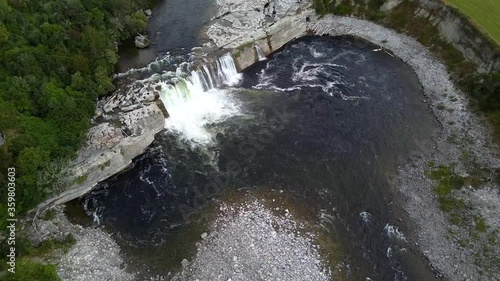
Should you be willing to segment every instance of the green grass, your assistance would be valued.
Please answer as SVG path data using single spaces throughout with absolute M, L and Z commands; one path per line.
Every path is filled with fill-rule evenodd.
M 449 5 L 456 7 L 472 19 L 484 32 L 488 34 L 498 43 L 500 43 L 500 1 L 496 0 L 445 0 Z

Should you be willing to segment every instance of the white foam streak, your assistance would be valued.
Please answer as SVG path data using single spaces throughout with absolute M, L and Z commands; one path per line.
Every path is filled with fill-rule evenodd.
M 387 236 L 390 238 L 394 237 L 402 241 L 406 241 L 406 239 L 402 231 L 398 230 L 400 229 L 396 227 L 387 223 L 384 228 L 385 231 Z

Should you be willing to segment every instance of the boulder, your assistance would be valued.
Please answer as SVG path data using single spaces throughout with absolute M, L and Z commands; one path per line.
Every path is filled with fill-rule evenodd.
M 135 38 L 135 45 L 136 47 L 141 49 L 146 48 L 150 45 L 150 42 L 147 36 L 139 34 Z
M 4 144 L 5 140 L 5 135 L 1 129 L 0 130 L 0 146 Z
M 151 9 L 146 9 L 145 11 L 144 9 L 144 13 L 148 18 L 152 16 L 152 12 Z
M 403 0 L 388 0 L 381 6 L 380 11 L 385 12 L 386 12 L 390 11 L 396 7 L 403 2 L 401 1 Z

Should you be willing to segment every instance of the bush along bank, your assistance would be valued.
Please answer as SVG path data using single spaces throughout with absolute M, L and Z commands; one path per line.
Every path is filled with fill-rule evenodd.
M 437 140 L 437 149 L 432 156 L 412 159 L 401 168 L 398 185 L 403 192 L 408 211 L 427 218 L 419 220 L 417 215 L 410 215 L 421 229 L 415 235 L 424 252 L 437 269 L 437 277 L 442 273 L 447 277 L 456 280 L 498 280 L 500 271 L 500 248 L 498 247 L 500 239 L 500 197 L 498 189 L 500 185 L 500 168 L 496 150 L 489 149 L 500 142 L 500 89 L 498 68 L 494 65 L 498 57 L 498 46 L 494 46 L 491 64 L 468 60 L 460 50 L 446 39 L 438 25 L 438 15 L 430 13 L 419 5 L 423 2 L 430 3 L 438 1 L 383 1 L 371 0 L 365 5 L 364 1 L 341 1 L 315 0 L 314 6 L 318 14 L 349 15 L 372 21 L 413 37 L 434 54 L 446 67 L 455 84 L 467 95 L 469 108 L 487 119 L 493 134 L 491 139 L 482 129 L 482 124 L 469 120 L 460 123 L 460 116 L 468 116 L 464 109 L 456 106 L 462 98 L 449 92 L 435 93 L 440 97 L 433 108 L 438 120 L 446 120 L 441 117 L 455 115 L 454 121 L 442 122 L 445 132 L 441 138 Z M 490 40 L 479 34 L 484 44 L 491 44 Z M 446 223 L 441 225 L 441 216 Z M 388 9 L 389 3 L 396 5 Z M 448 238 L 446 244 L 442 239 Z
M 43 0 L 0 0 L 0 128 L 5 134 L 5 141 L 0 147 L 0 186 L 7 186 L 6 170 L 10 167 L 16 168 L 16 215 L 20 217 L 49 195 L 53 185 L 50 179 L 41 181 L 39 175 L 51 167 L 51 162 L 73 158 L 84 140 L 94 113 L 96 99 L 115 89 L 111 77 L 118 59 L 117 50 L 118 42 L 146 30 L 147 16 L 143 9 L 154 1 L 124 0 L 101 0 L 69 1 Z M 4 232 L 7 215 L 6 188 L 0 188 L 0 253 L 0 271 L 6 269 L 5 258 L 8 250 Z M 53 267 L 37 264 L 17 256 L 25 272 L 53 272 Z M 34 274 L 10 276 L 8 280 L 50 280 L 41 275 L 34 279 Z M 19 255 L 36 256 L 36 251 L 24 251 L 20 245 Z

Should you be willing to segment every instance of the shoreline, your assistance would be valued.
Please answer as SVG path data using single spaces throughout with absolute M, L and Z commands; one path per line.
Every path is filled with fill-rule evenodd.
M 455 87 L 444 65 L 423 46 L 413 38 L 368 21 L 341 17 L 327 16 L 322 19 L 314 19 L 310 24 L 310 29 L 315 31 L 316 35 L 327 34 L 333 36 L 352 35 L 381 46 L 392 52 L 411 67 L 417 75 L 424 89 L 425 100 L 430 106 L 435 117 L 442 125 L 443 131 L 435 141 L 436 145 L 433 152 L 425 155 L 417 155 L 399 165 L 394 184 L 401 196 L 401 206 L 417 229 L 418 233 L 408 233 L 411 239 L 439 273 L 452 280 L 482 280 L 471 251 L 460 249 L 457 243 L 448 239 L 449 222 L 448 216 L 439 209 L 435 194 L 432 190 L 433 181 L 423 173 L 429 166 L 429 162 L 433 161 L 440 165 L 458 161 L 458 170 L 466 173 L 465 164 L 461 165 L 460 158 L 464 149 L 470 151 L 483 167 L 500 168 L 500 161 L 495 155 L 489 133 L 480 118 L 469 110 L 466 95 Z M 483 197 L 477 194 L 478 190 L 472 190 L 469 197 L 480 196 L 473 201 L 480 203 Z M 448 139 L 454 135 L 465 142 L 459 144 L 451 143 Z M 500 214 L 500 201 L 496 201 L 496 209 L 492 214 Z M 495 190 L 490 186 L 491 191 L 487 189 L 478 191 L 494 194 Z M 500 223 L 492 219 L 491 225 L 498 228 Z M 438 109 L 442 103 L 448 110 Z M 487 212 L 479 208 L 480 213 Z M 450 97 L 457 100 L 452 102 Z
M 444 65 L 430 53 L 428 49 L 409 36 L 401 34 L 371 22 L 352 18 L 329 16 L 314 22 L 311 29 L 318 35 L 331 35 L 336 36 L 347 35 L 356 36 L 381 46 L 391 51 L 411 67 L 417 75 L 424 89 L 424 95 L 434 115 L 443 128 L 441 135 L 436 140 L 436 146 L 430 154 L 420 154 L 399 165 L 394 184 L 400 193 L 402 201 L 400 206 L 410 217 L 419 232 L 412 234 L 415 243 L 439 273 L 450 280 L 495 280 L 479 278 L 499 278 L 498 274 L 487 277 L 480 275 L 481 268 L 475 265 L 473 251 L 461 248 L 456 242 L 448 239 L 451 226 L 447 215 L 439 209 L 436 195 L 432 189 L 433 183 L 424 173 L 432 160 L 438 165 L 448 165 L 453 162 L 458 162 L 457 169 L 463 173 L 467 170 L 466 163 L 460 159 L 465 149 L 483 167 L 494 169 L 500 165 L 500 161 L 493 150 L 494 145 L 483 121 L 469 109 L 466 95 L 456 88 Z M 495 214 L 500 213 L 500 200 L 495 200 L 494 184 L 486 184 L 485 189 L 471 190 L 465 197 L 471 200 L 479 213 L 488 213 L 483 207 L 480 201 L 491 196 L 489 212 Z M 461 236 L 467 236 L 460 227 L 452 227 Z M 451 136 L 465 142 L 456 144 L 449 141 Z M 498 221 L 491 220 L 490 227 L 499 229 Z M 478 196 L 484 192 L 487 196 Z M 443 110 L 443 106 L 448 110 Z

